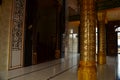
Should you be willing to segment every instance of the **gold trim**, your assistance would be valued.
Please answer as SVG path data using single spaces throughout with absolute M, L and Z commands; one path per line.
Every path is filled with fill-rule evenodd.
M 106 64 L 106 55 L 103 53 L 99 53 L 97 59 L 98 64 Z
M 12 20 L 13 16 L 12 18 L 14 9 L 13 7 L 14 5 L 14 0 L 12 0 L 12 5 L 11 12 L 10 25 L 10 34 L 9 39 L 10 37 L 10 41 L 9 44 L 10 42 L 9 47 L 9 65 L 8 69 L 10 70 L 12 65 L 12 61 L 11 48 L 11 44 L 12 46 L 11 42 L 12 34 L 11 36 L 12 32 L 12 28 L 13 24 Z
M 78 80 L 97 80 L 97 71 L 95 62 L 88 62 L 90 61 L 86 62 L 82 61 L 81 60 L 80 65 L 78 69 Z
M 97 55 L 97 60 L 98 64 L 106 64 L 106 36 L 105 23 L 106 15 L 106 11 L 99 11 L 98 14 L 98 19 L 99 20 L 98 23 L 99 21 L 98 25 L 99 23 L 98 28 L 99 35 L 98 33 L 99 40 L 98 44 L 99 43 L 98 49 L 99 47 L 98 57 Z
M 11 19 L 12 17 L 13 5 L 13 0 L 12 0 L 11 5 L 11 11 L 10 9 L 11 13 L 10 11 L 10 16 L 9 29 L 9 47 L 8 60 L 8 70 L 9 70 L 11 62 L 11 53 L 10 55 L 11 51 L 11 28 L 12 24 L 10 23 L 12 23 Z

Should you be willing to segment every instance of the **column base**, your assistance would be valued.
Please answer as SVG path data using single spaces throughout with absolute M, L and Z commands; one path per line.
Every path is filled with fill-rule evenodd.
M 37 53 L 35 51 L 32 55 L 32 63 L 33 65 L 37 64 Z
M 97 63 L 103 65 L 101 64 L 106 64 L 106 55 L 104 54 L 100 54 L 102 53 L 98 54 L 97 59 Z
M 95 62 L 91 62 L 87 61 L 89 62 L 81 61 L 80 60 L 80 65 L 78 69 L 78 80 L 97 80 L 97 71 Z
M 60 50 L 58 49 L 56 50 L 55 51 L 55 57 L 56 59 L 60 58 Z

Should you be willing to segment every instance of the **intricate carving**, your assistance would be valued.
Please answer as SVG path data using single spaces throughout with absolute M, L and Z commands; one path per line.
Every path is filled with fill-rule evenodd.
M 25 10 L 25 1 L 27 0 L 13 0 L 12 12 L 11 19 L 11 31 L 10 35 L 11 33 L 10 40 L 10 61 L 9 65 L 10 65 L 9 69 L 17 68 L 22 66 L 23 64 L 23 60 L 22 62 L 23 58 L 23 47 L 24 33 L 24 24 Z M 17 57 L 19 59 L 18 62 L 15 62 L 14 58 Z
M 16 50 L 22 50 L 22 38 L 24 34 L 23 33 L 23 25 L 24 21 L 23 23 L 24 19 L 24 15 L 25 3 L 24 5 L 25 1 L 24 3 L 25 0 L 14 0 L 14 7 L 13 12 L 13 16 L 12 20 L 13 18 L 12 22 L 13 20 L 12 29 L 12 41 L 11 39 L 12 43 L 12 51 L 13 49 Z
M 80 8 L 81 12 L 80 10 L 80 17 L 81 15 L 80 20 L 80 45 L 81 61 L 95 61 L 95 56 L 96 44 L 95 46 L 96 42 L 96 36 L 95 32 L 96 26 L 96 18 L 95 20 L 96 16 L 95 5 L 95 0 L 88 0 L 90 1 L 86 0 L 81 0 L 80 5 L 81 5 Z
M 81 1 L 80 4 L 80 17 L 81 15 L 80 20 L 80 55 L 81 53 L 80 58 L 81 56 L 80 61 L 80 65 L 78 69 L 78 80 L 97 80 L 97 75 L 95 63 L 96 45 L 96 21 L 95 17 L 96 19 L 95 6 L 95 0 L 79 0 Z

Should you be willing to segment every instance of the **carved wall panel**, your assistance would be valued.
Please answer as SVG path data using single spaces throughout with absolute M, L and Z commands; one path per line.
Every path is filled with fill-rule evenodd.
M 11 23 L 10 27 L 11 25 L 11 29 L 10 44 L 10 55 L 9 68 L 11 69 L 21 67 L 23 66 L 23 47 L 24 33 L 24 22 L 25 18 L 24 20 L 25 16 L 25 0 L 13 0 L 12 10 L 11 17 Z

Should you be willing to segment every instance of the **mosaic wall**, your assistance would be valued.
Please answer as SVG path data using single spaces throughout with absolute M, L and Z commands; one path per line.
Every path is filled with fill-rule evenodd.
M 25 12 L 25 0 L 14 0 L 13 3 L 13 8 L 12 15 L 11 20 L 12 18 L 11 22 L 12 20 L 11 25 L 11 46 L 10 44 L 11 49 L 11 53 L 9 54 L 11 54 L 10 67 L 11 68 L 21 67 L 23 62 L 22 63 L 22 59 L 23 55 L 22 57 L 23 51 L 23 45 L 24 31 L 24 18 L 25 14 L 24 16 Z M 18 57 L 16 62 L 15 58 Z

